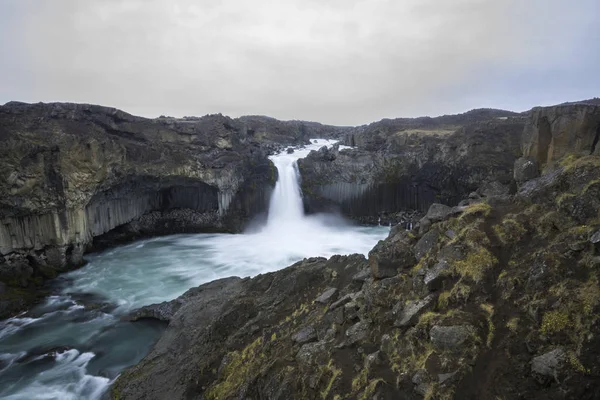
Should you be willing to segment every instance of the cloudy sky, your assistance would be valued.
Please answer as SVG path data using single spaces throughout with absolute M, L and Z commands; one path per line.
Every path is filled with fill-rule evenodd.
M 229 115 L 261 114 L 283 119 L 302 119 L 345 125 L 366 123 L 386 117 L 433 115 L 460 112 L 479 107 L 497 107 L 520 111 L 535 106 L 600 96 L 600 0 L 183 0 L 0 0 L 0 104 L 12 100 L 31 102 L 67 101 L 93 103 L 117 107 L 134 114 L 152 117 L 160 115 L 185 116 L 220 112 Z

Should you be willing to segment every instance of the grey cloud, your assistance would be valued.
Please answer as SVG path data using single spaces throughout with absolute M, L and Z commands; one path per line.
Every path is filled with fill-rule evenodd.
M 506 105 L 505 99 L 528 89 L 521 84 L 511 86 L 515 73 L 530 74 L 558 68 L 587 70 L 593 60 L 580 57 L 580 50 L 596 45 L 590 38 L 599 31 L 592 19 L 596 1 L 536 0 L 527 1 L 507 0 L 356 0 L 348 1 L 284 0 L 276 1 L 112 0 L 96 1 L 58 0 L 47 2 L 7 0 L 0 5 L 0 17 L 17 21 L 3 28 L 11 39 L 1 43 L 3 53 L 10 52 L 12 61 L 0 67 L 0 84 L 7 89 L 0 93 L 0 100 L 89 102 L 115 106 L 137 115 L 199 115 L 216 112 L 237 116 L 244 114 L 264 114 L 284 119 L 306 119 L 339 124 L 360 124 L 385 117 L 448 113 L 479 106 Z M 548 95 L 540 94 L 538 102 L 557 97 L 565 88 L 556 82 L 548 82 Z M 492 69 L 500 85 L 477 84 Z M 597 80 L 587 90 L 600 90 Z M 514 109 L 528 105 L 515 100 Z

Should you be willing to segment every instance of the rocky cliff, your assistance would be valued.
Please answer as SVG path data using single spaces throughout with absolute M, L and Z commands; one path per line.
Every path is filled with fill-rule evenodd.
M 539 166 L 554 162 L 569 154 L 579 155 L 600 154 L 600 146 L 597 146 L 600 136 L 600 105 L 581 103 L 576 104 L 534 108 L 531 112 L 531 117 L 528 121 L 524 132 L 523 153 L 524 157 L 535 160 Z
M 441 134 L 439 130 L 409 130 L 397 131 L 389 129 L 372 140 L 356 139 L 356 133 L 350 133 L 345 141 L 357 144 L 357 150 L 328 151 L 315 152 L 305 159 L 299 161 L 306 206 L 309 211 L 319 211 L 331 205 L 337 205 L 343 213 L 356 219 L 377 221 L 377 217 L 403 210 L 411 209 L 424 212 L 434 201 L 454 205 L 485 182 L 499 182 L 506 185 L 511 185 L 513 164 L 521 154 L 521 140 L 526 117 L 512 116 L 504 119 L 494 119 L 469 124 L 450 133 Z
M 267 158 L 268 154 L 281 146 L 306 143 L 310 135 L 332 137 L 342 129 L 298 121 L 284 122 L 264 117 L 248 117 L 233 119 L 219 115 L 178 119 L 166 117 L 151 119 L 136 117 L 116 109 L 82 104 L 38 104 L 8 103 L 0 108 L 0 317 L 21 309 L 30 297 L 41 294 L 40 290 L 31 290 L 62 271 L 81 265 L 85 251 L 142 236 L 182 232 L 237 231 L 248 218 L 266 210 L 270 191 L 276 179 L 276 171 Z

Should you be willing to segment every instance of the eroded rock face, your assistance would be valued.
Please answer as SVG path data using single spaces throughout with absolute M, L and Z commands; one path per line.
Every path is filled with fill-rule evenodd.
M 334 156 L 315 152 L 299 162 L 305 205 L 311 212 L 339 208 L 344 214 L 362 221 L 372 216 L 377 223 L 377 216 L 392 213 L 398 210 L 417 210 L 424 213 L 432 203 L 456 204 L 469 193 L 477 189 L 483 181 L 511 182 L 514 161 L 521 156 L 521 138 L 525 119 L 515 118 L 468 123 L 457 129 L 457 124 L 444 134 L 429 134 L 427 129 L 418 132 L 406 131 L 405 125 L 386 124 L 378 129 L 367 127 L 364 134 L 349 133 L 345 144 L 357 146 L 354 150 L 342 150 Z
M 535 159 L 540 166 L 550 162 L 556 161 L 568 154 L 583 155 L 600 154 L 600 147 L 598 143 L 600 136 L 600 106 L 592 104 L 571 104 L 551 107 L 538 107 L 533 109 L 523 133 L 523 156 Z
M 28 287 L 57 273 L 82 265 L 84 253 L 92 247 L 97 249 L 137 238 L 159 234 L 189 232 L 238 231 L 250 217 L 266 210 L 271 191 L 276 179 L 276 170 L 267 158 L 268 154 L 286 145 L 306 143 L 309 136 L 330 137 L 341 134 L 339 129 L 314 123 L 284 122 L 262 117 L 233 119 L 219 115 L 179 119 L 164 117 L 153 119 L 137 117 L 112 108 L 81 104 L 37 104 L 9 103 L 0 107 L 0 253 L 0 277 L 21 269 L 19 265 L 29 265 L 33 270 L 32 274 L 19 273 L 4 280 L 9 288 L 22 287 L 20 280 L 25 279 Z M 0 317 L 8 315 L 0 307 Z

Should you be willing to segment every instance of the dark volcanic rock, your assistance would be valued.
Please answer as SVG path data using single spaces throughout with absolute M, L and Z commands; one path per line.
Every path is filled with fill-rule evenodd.
M 0 255 L 11 255 L 4 263 L 0 257 L 0 279 L 11 288 L 0 299 L 0 305 L 15 302 L 10 308 L 0 307 L 0 318 L 29 304 L 21 288 L 35 294 L 42 282 L 58 273 L 83 265 L 83 253 L 143 237 L 186 232 L 238 232 L 251 217 L 265 211 L 277 174 L 267 155 L 288 145 L 307 143 L 309 137 L 338 137 L 345 129 L 298 121 L 284 122 L 264 117 L 247 117 L 232 119 L 219 114 L 179 119 L 165 117 L 150 119 L 133 116 L 117 109 L 83 104 L 29 104 L 13 102 L 0 107 L 0 240 Z
M 535 178 L 539 176 L 538 167 L 537 163 L 533 160 L 526 158 L 520 158 L 515 161 L 514 168 L 514 177 L 515 181 L 522 183 L 530 180 Z

